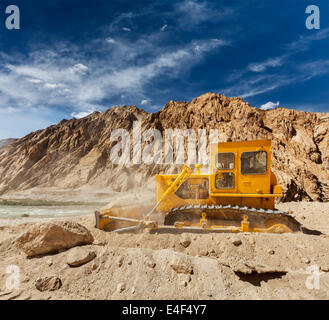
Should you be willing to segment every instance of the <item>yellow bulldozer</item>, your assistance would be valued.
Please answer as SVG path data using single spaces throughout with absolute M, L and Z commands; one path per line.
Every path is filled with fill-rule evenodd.
M 130 206 L 106 209 L 95 212 L 96 222 L 96 227 L 105 231 L 126 232 L 141 229 L 145 229 L 149 231 L 162 229 L 173 230 L 217 232 L 257 232 L 276 233 L 297 232 L 301 230 L 301 224 L 292 216 L 286 213 L 275 209 L 275 198 L 282 197 L 282 187 L 277 184 L 277 178 L 271 170 L 271 140 L 257 140 L 255 141 L 232 142 L 212 144 L 210 148 L 210 164 L 208 173 L 201 173 L 201 165 L 195 165 L 195 172 L 185 165 L 181 173 L 172 175 L 156 175 L 157 195 L 157 201 L 154 207 L 150 209 L 142 206 Z M 161 224 L 154 218 L 155 214 L 161 215 L 163 219 Z

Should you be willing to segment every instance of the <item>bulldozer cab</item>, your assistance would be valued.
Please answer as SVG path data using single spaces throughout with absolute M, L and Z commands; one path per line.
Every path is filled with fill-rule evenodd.
M 252 141 L 232 142 L 212 144 L 210 147 L 210 164 L 208 173 L 201 173 L 197 165 L 197 171 L 184 180 L 184 183 L 159 206 L 160 211 L 165 212 L 174 207 L 185 204 L 192 205 L 205 205 L 210 203 L 214 204 L 246 206 L 248 207 L 274 209 L 274 198 L 282 196 L 281 186 L 277 186 L 277 181 L 275 176 L 271 171 L 271 140 L 258 140 Z M 176 179 L 178 175 L 156 175 L 157 187 L 157 198 L 159 201 L 163 194 Z
M 211 144 L 210 161 L 210 194 L 221 194 L 225 193 L 246 194 L 267 194 L 271 193 L 271 140 L 260 140 L 258 141 L 234 142 Z

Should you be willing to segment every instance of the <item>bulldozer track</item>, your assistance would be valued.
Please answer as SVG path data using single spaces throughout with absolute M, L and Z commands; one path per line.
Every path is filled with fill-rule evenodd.
M 205 213 L 211 217 L 215 219 L 221 216 L 228 220 L 234 220 L 239 223 L 242 219 L 243 215 L 247 215 L 250 222 L 262 220 L 265 222 L 271 219 L 276 219 L 287 225 L 294 231 L 300 231 L 302 225 L 292 215 L 280 210 L 261 209 L 253 208 L 228 205 L 187 205 L 173 208 L 165 214 L 165 224 L 169 224 L 169 218 L 179 213 L 189 215 L 198 215 Z M 229 218 L 226 216 L 228 214 Z
M 245 207 L 226 205 L 189 205 L 185 206 L 182 206 L 173 208 L 169 211 L 165 215 L 179 211 L 185 211 L 193 209 L 200 210 L 200 211 L 205 210 L 223 210 L 223 209 L 239 211 L 254 213 L 270 215 L 274 217 L 281 216 L 290 217 L 294 219 L 292 215 L 280 210 L 260 209 Z

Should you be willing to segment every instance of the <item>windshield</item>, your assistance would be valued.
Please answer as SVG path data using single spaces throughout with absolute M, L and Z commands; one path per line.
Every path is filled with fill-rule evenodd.
M 244 174 L 265 174 L 267 171 L 267 153 L 264 151 L 257 151 L 253 152 L 246 152 L 242 153 L 241 158 L 241 173 Z

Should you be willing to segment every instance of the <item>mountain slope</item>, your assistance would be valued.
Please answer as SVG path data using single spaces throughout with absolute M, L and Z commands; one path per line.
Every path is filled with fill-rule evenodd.
M 161 131 L 174 128 L 185 129 L 218 129 L 220 141 L 229 141 L 259 139 L 273 139 L 272 167 L 285 191 L 285 200 L 298 200 L 302 199 L 324 201 L 329 199 L 329 114 L 319 113 L 310 113 L 280 108 L 268 111 L 259 110 L 252 107 L 239 98 L 227 98 L 219 94 L 207 93 L 189 102 L 170 102 L 159 112 L 150 114 L 134 106 L 112 108 L 102 113 L 96 112 L 82 119 L 64 120 L 58 124 L 32 133 L 12 143 L 6 149 L 0 149 L 0 195 L 13 190 L 23 190 L 35 187 L 56 187 L 64 189 L 75 189 L 85 185 L 100 187 L 108 187 L 120 191 L 148 184 L 150 177 L 159 172 L 177 172 L 178 167 L 166 165 L 130 165 L 125 167 L 113 164 L 110 159 L 111 150 L 116 143 L 110 141 L 111 132 L 115 129 L 123 129 L 132 130 L 134 121 L 141 120 L 143 131 L 149 128 L 155 128 Z
M 13 139 L 9 138 L 10 139 L 4 139 L 0 140 L 0 149 L 5 147 L 17 139 Z

